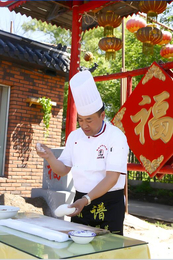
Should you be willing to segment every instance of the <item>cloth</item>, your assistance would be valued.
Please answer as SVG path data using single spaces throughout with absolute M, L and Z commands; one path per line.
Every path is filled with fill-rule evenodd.
M 23 222 L 18 220 L 8 219 L 3 219 L 1 220 L 0 221 L 0 225 L 8 227 L 30 234 L 34 235 L 50 240 L 59 242 L 63 242 L 69 240 L 69 238 L 67 234 L 60 232 L 56 231 L 46 228 L 32 224 Z
M 127 172 L 127 158 L 129 150 L 126 137 L 122 131 L 118 128 L 109 123 L 105 123 L 104 131 L 103 131 L 98 135 L 94 137 L 89 137 L 85 135 L 81 128 L 71 132 L 67 139 L 66 146 L 63 151 L 58 160 L 62 161 L 66 166 L 71 167 L 71 170 L 75 189 L 80 192 L 87 193 L 95 187 L 106 175 L 106 171 L 112 171 L 119 172 L 125 174 L 120 174 L 119 178 L 116 184 L 109 190 L 111 191 L 123 189 L 125 184 L 125 175 Z
M 80 214 L 76 216 L 71 218 L 72 223 L 73 222 L 100 228 L 110 230 L 110 231 L 119 235 L 123 235 L 123 223 L 125 214 L 124 195 L 124 189 L 120 190 L 109 192 L 98 198 L 92 201 L 90 205 L 84 207 Z M 75 201 L 81 198 L 84 194 L 77 191 L 74 200 Z
M 79 72 L 74 75 L 71 79 L 70 82 L 70 86 L 71 90 L 75 103 L 78 114 L 82 116 L 87 116 L 93 114 L 98 111 L 100 110 L 103 105 L 103 102 L 92 75 L 90 71 L 86 70 L 85 71 Z

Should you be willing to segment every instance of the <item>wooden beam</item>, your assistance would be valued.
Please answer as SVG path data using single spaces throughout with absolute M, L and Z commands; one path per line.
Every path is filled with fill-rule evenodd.
M 79 6 L 79 12 L 81 15 L 86 12 L 90 12 L 96 10 L 94 9 L 102 8 L 106 5 L 109 5 L 115 3 L 115 1 L 90 1 L 90 2 L 83 4 Z
M 163 27 L 164 28 L 169 30 L 173 32 L 173 29 L 165 25 L 164 24 L 157 21 L 149 17 L 149 19 L 150 21 L 155 23 Z M 141 13 L 138 13 L 140 16 L 146 18 L 147 16 Z
M 126 2 L 122 1 L 123 4 L 130 7 L 135 10 L 137 11 L 135 12 L 139 12 L 136 14 L 142 17 L 147 18 L 147 15 L 144 14 L 138 11 L 141 11 L 136 7 L 131 4 L 129 4 Z M 161 26 L 166 29 L 171 30 L 169 31 L 173 31 L 173 29 L 165 25 L 164 24 L 157 21 L 156 20 L 149 17 L 149 19 L 150 21 L 155 23 Z
M 131 71 L 117 73 L 113 74 L 98 76 L 94 77 L 95 82 L 111 80 L 124 78 L 130 76 L 136 76 L 145 74 L 149 68 L 150 67 L 144 67 L 146 68 L 142 68 Z M 164 70 L 168 70 L 172 68 L 173 68 L 173 62 L 169 62 L 167 63 L 159 64 L 159 66 L 161 66 Z
M 32 104 L 40 105 L 41 107 L 41 105 L 38 98 L 32 97 L 28 97 L 26 100 L 27 104 L 28 102 L 30 107 Z M 52 106 L 57 106 L 57 102 L 51 101 L 50 102 Z
M 128 163 L 127 166 L 128 171 L 141 171 L 146 172 L 145 168 L 140 164 L 132 163 Z M 161 174 L 173 174 L 173 166 L 171 165 L 165 165 L 156 173 Z
M 13 4 L 17 1 L 11 1 L 1 2 L 0 0 L 0 7 L 8 7 L 8 6 Z M 24 2 L 24 1 L 23 0 L 23 2 Z
M 49 13 L 46 18 L 46 21 L 50 22 L 52 20 L 56 19 L 56 18 L 64 13 L 65 13 L 69 10 L 66 8 L 60 7 L 59 5 L 55 4 L 52 9 Z
M 68 10 L 72 9 L 72 3 L 71 5 L 72 1 L 50 1 L 54 3 L 56 3 L 54 4 L 70 9 Z

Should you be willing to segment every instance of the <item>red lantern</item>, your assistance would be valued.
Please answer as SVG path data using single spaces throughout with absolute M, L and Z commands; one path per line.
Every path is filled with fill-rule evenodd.
M 165 45 L 169 43 L 170 43 L 170 42 L 172 39 L 172 34 L 170 32 L 166 31 L 163 31 L 162 29 L 162 33 L 163 37 L 162 40 L 157 44 L 160 45 Z
M 153 53 L 153 45 L 155 45 L 159 43 L 162 39 L 162 34 L 161 30 L 160 30 L 153 26 L 148 26 L 139 29 L 136 34 L 136 38 L 140 41 L 143 42 L 143 53 L 147 54 L 148 53 Z
M 114 37 L 104 37 L 106 38 L 102 38 L 99 42 L 99 48 L 104 51 L 106 51 L 106 54 L 105 59 L 109 60 L 110 58 L 114 59 L 116 55 L 116 51 L 120 50 L 122 47 L 122 40 L 118 38 Z
M 131 32 L 132 33 L 134 33 L 139 29 L 146 26 L 146 24 L 145 20 L 141 18 L 135 18 L 137 17 L 133 18 L 127 21 L 126 26 L 127 30 Z
M 139 1 L 139 5 L 140 11 L 146 13 L 147 15 L 147 21 L 149 21 L 149 18 L 153 18 L 157 20 L 157 15 L 165 11 L 167 6 L 167 1 L 150 0 L 146 0 L 142 1 Z
M 122 17 L 114 13 L 114 12 L 110 10 L 104 13 L 102 12 L 98 13 L 97 18 L 98 23 L 99 25 L 104 27 L 104 36 L 113 36 L 113 29 L 117 27 L 121 24 L 122 20 Z
M 84 58 L 85 61 L 91 61 L 93 58 L 93 54 L 92 53 L 88 51 L 88 52 L 85 53 Z
M 168 44 L 164 46 L 163 46 L 161 50 L 160 51 L 160 55 L 165 58 L 170 59 L 172 59 L 173 57 L 173 45 L 172 44 Z

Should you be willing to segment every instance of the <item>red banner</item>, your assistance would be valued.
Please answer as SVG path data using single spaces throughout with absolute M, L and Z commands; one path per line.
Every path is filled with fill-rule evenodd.
M 126 134 L 130 148 L 141 163 L 150 176 L 151 177 L 155 176 L 157 173 L 163 166 L 173 155 L 173 80 L 155 61 L 149 68 L 144 76 L 130 96 L 113 119 L 112 123 L 117 126 Z

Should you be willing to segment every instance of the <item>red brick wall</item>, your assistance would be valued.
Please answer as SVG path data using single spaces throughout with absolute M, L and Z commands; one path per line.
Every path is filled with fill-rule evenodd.
M 11 62 L 1 61 L 0 64 L 0 84 L 6 85 L 11 87 L 10 102 L 8 124 L 5 170 L 5 176 L 0 177 L 0 194 L 5 193 L 17 194 L 26 197 L 30 197 L 32 188 L 38 188 L 42 187 L 43 165 L 43 160 L 35 153 L 35 146 L 37 142 L 45 142 L 42 119 L 43 115 L 40 105 L 34 105 L 30 106 L 25 100 L 29 97 L 34 97 L 38 98 L 44 96 L 51 99 L 52 101 L 57 102 L 57 106 L 52 108 L 52 116 L 50 122 L 49 132 L 50 134 L 46 141 L 46 145 L 52 148 L 60 146 L 61 136 L 62 117 L 63 107 L 63 95 L 65 78 L 61 76 L 52 77 L 40 72 L 36 70 L 23 69 L 22 67 L 12 64 Z

